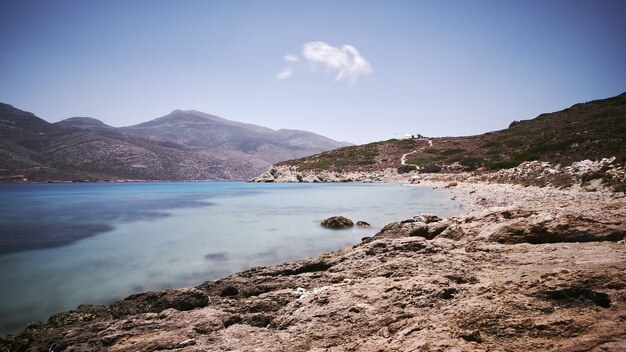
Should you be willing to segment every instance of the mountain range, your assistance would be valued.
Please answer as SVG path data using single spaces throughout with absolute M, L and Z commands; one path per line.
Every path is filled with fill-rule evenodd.
M 116 128 L 91 117 L 75 117 L 54 123 L 50 123 L 28 112 L 0 103 L 0 180 L 57 181 L 88 180 L 98 181 L 107 180 L 243 180 L 259 175 L 273 163 L 306 156 L 348 145 L 310 132 L 295 130 L 275 130 L 259 126 L 237 122 L 193 110 L 176 110 L 165 116 L 133 126 Z

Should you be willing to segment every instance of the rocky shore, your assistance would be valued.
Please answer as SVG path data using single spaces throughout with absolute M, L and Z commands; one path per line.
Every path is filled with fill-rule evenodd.
M 362 171 L 340 172 L 312 170 L 299 170 L 297 166 L 281 165 L 274 165 L 260 176 L 252 179 L 251 182 L 280 183 L 287 183 L 308 182 L 312 183 L 323 182 L 399 182 L 407 178 L 403 175 L 399 175 L 396 169 L 390 168 L 379 171 Z
M 599 181 L 576 184 L 563 188 L 547 185 L 511 184 L 466 174 L 445 175 L 422 174 L 416 187 L 446 187 L 463 205 L 467 213 L 449 219 L 426 213 L 388 225 L 378 233 L 349 248 L 303 261 L 253 269 L 191 288 L 137 294 L 108 306 L 81 306 L 76 310 L 54 315 L 45 323 L 32 324 L 20 333 L 0 340 L 0 351 L 307 351 L 621 351 L 626 347 L 626 200 L 622 192 L 611 191 Z M 364 182 L 406 180 L 406 175 L 392 175 L 392 170 L 362 178 L 358 175 L 322 175 Z M 271 175 L 273 182 L 296 179 L 297 175 L 282 172 Z

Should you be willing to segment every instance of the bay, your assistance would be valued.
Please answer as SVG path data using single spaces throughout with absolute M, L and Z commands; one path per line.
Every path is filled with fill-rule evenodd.
M 32 321 L 44 320 L 53 313 L 76 308 L 80 304 L 108 304 L 136 292 L 196 285 L 256 266 L 267 265 L 311 257 L 358 243 L 362 237 L 373 235 L 387 223 L 427 212 L 448 216 L 460 213 L 460 207 L 445 190 L 387 184 L 259 184 L 236 182 L 147 182 L 141 183 L 15 184 L 0 185 L 0 330 L 1 335 L 16 332 Z M 319 224 L 322 219 L 337 215 L 367 221 L 373 227 L 334 231 L 322 228 Z

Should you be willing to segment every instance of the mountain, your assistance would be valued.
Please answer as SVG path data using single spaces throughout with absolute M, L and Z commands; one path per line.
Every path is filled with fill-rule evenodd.
M 119 131 L 128 135 L 153 140 L 167 141 L 188 146 L 214 149 L 239 151 L 270 163 L 306 156 L 349 145 L 310 132 L 293 130 L 275 130 L 250 124 L 227 120 L 216 116 L 192 110 L 183 111 L 177 109 L 168 115 L 143 123 L 133 126 L 120 128 Z
M 306 132 L 299 131 L 283 141 L 280 132 L 257 126 L 244 124 L 193 111 L 189 112 L 175 111 L 171 114 L 140 125 L 123 128 L 109 126 L 96 119 L 85 117 L 77 117 L 51 124 L 31 113 L 20 110 L 6 104 L 0 104 L 0 180 L 60 181 L 81 180 L 224 180 L 247 179 L 256 176 L 270 166 L 274 159 L 284 160 L 293 156 L 309 155 L 334 145 L 346 145 Z M 307 137 L 301 143 L 297 137 L 301 134 Z M 260 158 L 268 150 L 272 157 Z M 316 140 L 320 141 L 320 146 L 316 145 Z
M 453 170 L 494 170 L 516 166 L 525 161 L 538 160 L 566 164 L 585 159 L 598 159 L 615 156 L 618 163 L 626 163 L 626 92 L 615 97 L 578 104 L 558 112 L 542 114 L 533 119 L 512 122 L 507 129 L 474 136 L 408 139 L 400 140 L 395 139 L 358 146 L 347 147 L 295 160 L 283 162 L 277 165 L 297 166 L 301 170 L 358 171 L 376 171 L 388 168 L 398 168 L 402 171 L 409 171 L 417 166 L 424 171 Z M 404 156 L 406 166 L 400 164 Z
M 113 131 L 117 128 L 107 125 L 101 121 L 97 119 L 89 117 L 73 117 L 61 121 L 54 124 L 63 127 L 73 127 L 82 129 L 102 131 Z

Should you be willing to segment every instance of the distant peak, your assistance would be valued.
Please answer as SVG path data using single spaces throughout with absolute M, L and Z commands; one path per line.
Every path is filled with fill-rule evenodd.
M 96 130 L 113 130 L 116 128 L 106 124 L 100 120 L 95 118 L 89 117 L 71 117 L 55 123 L 53 124 L 65 127 L 75 127 L 83 129 Z
M 180 118 L 187 118 L 196 119 L 200 118 L 203 120 L 213 120 L 226 121 L 224 119 L 214 115 L 191 109 L 185 110 L 179 109 L 175 109 L 169 114 L 161 118 L 173 118 L 171 117 Z
M 63 121 L 70 122 L 79 122 L 97 124 L 103 124 L 105 123 L 100 120 L 95 118 L 89 117 L 72 117 L 62 120 L 63 123 Z

